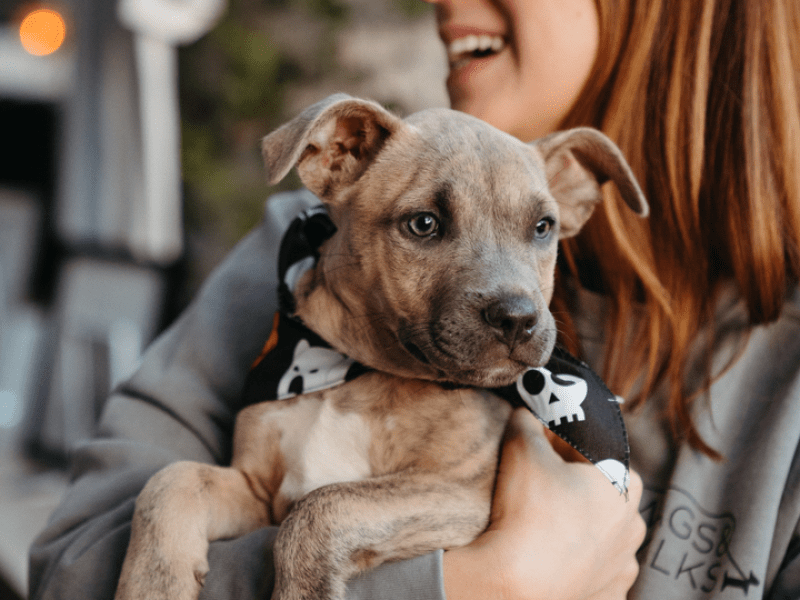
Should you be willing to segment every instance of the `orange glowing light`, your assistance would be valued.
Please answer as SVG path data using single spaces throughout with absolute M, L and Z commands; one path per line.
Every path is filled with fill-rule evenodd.
M 28 14 L 23 20 L 20 26 L 20 38 L 22 45 L 27 52 L 33 55 L 42 56 L 55 52 L 63 43 L 66 33 L 65 21 L 59 13 L 50 9 L 37 9 Z

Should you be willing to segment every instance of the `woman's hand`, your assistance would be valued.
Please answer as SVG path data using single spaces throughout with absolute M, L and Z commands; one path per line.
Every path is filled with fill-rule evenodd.
M 506 433 L 492 509 L 491 523 L 486 532 L 468 546 L 446 552 L 444 556 L 444 578 L 447 597 L 451 600 L 467 600 L 471 598 L 586 600 L 623 600 L 639 574 L 635 555 L 645 536 L 646 528 L 638 510 L 642 489 L 641 479 L 632 472 L 627 503 L 597 468 L 587 462 L 567 462 L 576 458 L 570 451 L 551 444 L 541 424 L 524 408 L 513 413 Z

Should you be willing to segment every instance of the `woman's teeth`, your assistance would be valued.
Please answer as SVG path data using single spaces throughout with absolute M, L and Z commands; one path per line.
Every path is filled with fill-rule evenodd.
M 485 35 L 469 35 L 455 40 L 448 45 L 447 50 L 451 68 L 456 69 L 476 58 L 482 58 L 498 52 L 504 49 L 506 45 L 505 41 L 501 36 Z

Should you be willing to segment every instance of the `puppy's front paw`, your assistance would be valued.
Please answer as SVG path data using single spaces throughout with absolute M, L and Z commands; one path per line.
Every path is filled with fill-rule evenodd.
M 287 556 L 276 553 L 275 558 L 276 580 L 271 600 L 344 600 L 346 588 L 346 582 L 334 573 L 335 569 L 329 562 L 307 554 L 303 562 L 291 562 Z
M 300 516 L 307 512 L 301 509 L 292 512 L 282 524 L 274 546 L 275 585 L 272 600 L 344 600 L 346 576 L 342 567 L 342 550 L 329 535 L 324 511 L 320 512 L 312 525 Z
M 343 581 L 341 585 L 332 585 L 318 578 L 312 576 L 311 578 L 303 578 L 305 577 L 284 580 L 283 582 L 277 581 L 271 598 L 273 600 L 344 600 L 345 585 Z M 337 588 L 335 592 L 333 588 Z
M 198 561 L 192 564 L 183 559 L 165 555 L 156 548 L 149 548 L 141 552 L 126 557 L 114 600 L 196 600 L 204 584 L 209 567 L 206 560 Z

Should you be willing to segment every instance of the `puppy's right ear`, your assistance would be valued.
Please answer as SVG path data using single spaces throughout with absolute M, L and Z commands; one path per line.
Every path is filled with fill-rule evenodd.
M 649 206 L 631 169 L 618 147 L 603 132 L 587 127 L 580 127 L 563 131 L 556 132 L 531 143 L 544 160 L 549 189 L 560 206 L 561 218 L 560 238 L 576 235 L 603 197 L 599 188 L 608 180 L 614 181 L 624 201 L 638 216 L 645 217 L 649 214 Z
M 374 102 L 352 98 L 342 93 L 329 97 L 307 109 L 294 119 L 268 135 L 262 140 L 262 151 L 270 185 L 279 182 L 296 163 L 302 182 L 319 197 L 325 199 L 340 189 L 357 181 L 377 155 L 390 135 L 402 125 L 402 121 Z

